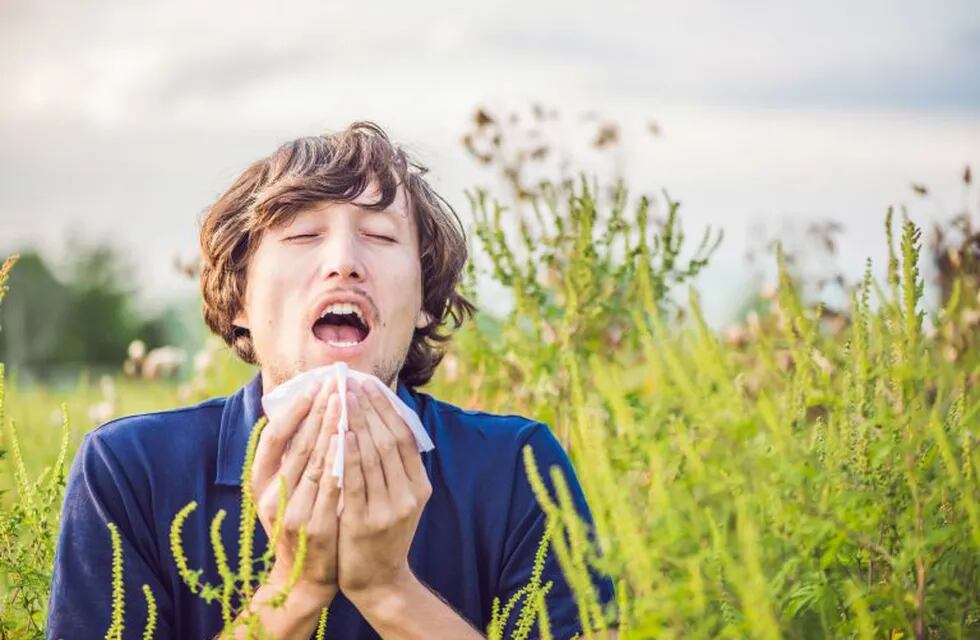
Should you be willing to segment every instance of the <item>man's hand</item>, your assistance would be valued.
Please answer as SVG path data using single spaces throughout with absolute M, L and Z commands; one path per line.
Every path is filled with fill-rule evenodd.
M 408 564 L 408 552 L 421 516 L 432 491 L 413 433 L 374 384 L 358 385 L 352 381 L 347 399 L 350 430 L 346 435 L 344 505 L 340 518 L 338 583 L 340 589 L 381 637 L 408 640 L 430 638 L 478 639 L 484 636 L 449 605 L 414 576 Z
M 354 602 L 395 591 L 414 581 L 406 558 L 422 512 L 432 492 L 413 433 L 374 384 L 359 385 L 351 379 L 347 399 L 350 430 L 346 435 L 344 482 L 344 505 L 340 520 L 339 543 L 339 589 Z
M 340 398 L 335 391 L 335 382 L 331 380 L 321 385 L 317 384 L 295 400 L 279 420 L 269 422 L 261 434 L 257 447 L 251 477 L 259 519 L 271 542 L 275 529 L 281 479 L 285 483 L 287 503 L 275 551 L 275 561 L 270 573 L 269 586 L 283 588 L 295 562 L 300 529 L 305 528 L 307 536 L 307 553 L 301 575 L 293 590 L 300 594 L 298 598 L 290 596 L 288 603 L 302 599 L 310 607 L 320 608 L 328 605 L 337 591 L 337 547 L 338 527 L 337 508 L 339 492 L 335 480 L 327 470 L 339 443 L 333 434 L 340 414 Z

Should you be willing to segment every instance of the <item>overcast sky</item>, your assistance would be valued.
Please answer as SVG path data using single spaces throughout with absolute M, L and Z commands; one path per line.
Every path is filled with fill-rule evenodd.
M 172 272 L 172 256 L 195 254 L 199 214 L 245 165 L 291 137 L 342 127 L 354 119 L 375 119 L 431 166 L 436 186 L 461 210 L 467 210 L 463 188 L 487 180 L 458 143 L 476 105 L 517 109 L 537 100 L 570 115 L 596 110 L 623 123 L 626 145 L 619 160 L 636 191 L 666 190 L 682 204 L 684 225 L 695 236 L 707 224 L 725 227 L 728 239 L 704 281 L 711 315 L 720 320 L 753 274 L 741 255 L 762 234 L 832 217 L 847 228 L 839 261 L 846 270 L 860 270 L 866 255 L 879 260 L 884 250 L 881 223 L 887 205 L 907 203 L 918 220 L 956 212 L 963 196 L 957 181 L 966 163 L 980 169 L 980 6 L 976 0 L 668 2 L 568 2 L 298 2 L 250 9 L 240 2 L 88 2 L 5 0 L 0 5 L 0 253 L 35 244 L 56 255 L 69 237 L 108 238 L 131 253 L 148 303 L 195 290 Z M 937 198 L 925 202 L 911 197 L 910 181 L 931 184 Z M 662 137 L 642 135 L 650 119 L 661 125 Z

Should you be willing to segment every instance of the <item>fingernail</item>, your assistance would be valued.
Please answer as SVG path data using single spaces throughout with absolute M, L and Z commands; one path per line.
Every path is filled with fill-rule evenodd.
M 305 392 L 305 398 L 311 399 L 315 396 L 318 391 L 320 387 L 320 381 L 314 381 L 307 389 Z
M 376 383 L 368 383 L 365 387 L 367 394 L 373 397 L 378 397 L 382 391 L 378 387 Z

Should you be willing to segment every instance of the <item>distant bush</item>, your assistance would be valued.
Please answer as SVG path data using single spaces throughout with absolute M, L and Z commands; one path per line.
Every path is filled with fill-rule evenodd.
M 33 251 L 22 252 L 16 268 L 9 275 L 10 293 L 0 311 L 0 358 L 24 377 L 50 380 L 55 377 L 75 374 L 83 369 L 99 371 L 115 370 L 126 357 L 127 345 L 138 338 L 152 347 L 165 345 L 181 334 L 180 320 L 173 309 L 167 308 L 157 315 L 144 317 L 135 306 L 135 286 L 129 269 L 118 252 L 109 245 L 76 246 L 67 258 L 61 274 L 56 274 L 41 255 Z

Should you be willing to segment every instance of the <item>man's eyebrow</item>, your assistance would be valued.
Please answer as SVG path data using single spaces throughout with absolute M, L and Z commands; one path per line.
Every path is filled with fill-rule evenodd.
M 393 202 L 384 209 L 375 209 L 364 207 L 360 207 L 362 211 L 371 214 L 377 214 L 392 218 L 401 226 L 408 217 L 407 211 L 396 209 L 394 206 L 394 202 Z

